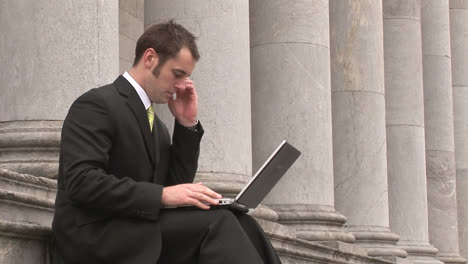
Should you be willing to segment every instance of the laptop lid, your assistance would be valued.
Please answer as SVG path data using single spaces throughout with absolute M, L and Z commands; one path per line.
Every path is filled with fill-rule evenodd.
M 284 140 L 280 144 L 265 162 L 257 171 L 256 173 L 244 187 L 235 199 L 236 202 L 250 208 L 256 208 L 281 178 L 302 153 Z

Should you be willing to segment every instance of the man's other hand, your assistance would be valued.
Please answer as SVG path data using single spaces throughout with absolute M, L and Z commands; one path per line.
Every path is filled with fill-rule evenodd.
M 197 123 L 198 103 L 198 99 L 196 91 L 194 85 L 193 81 L 187 78 L 180 84 L 181 88 L 177 90 L 176 95 L 176 99 L 171 97 L 168 102 L 168 106 L 172 114 L 177 120 L 180 124 L 187 127 L 193 126 Z
M 222 195 L 215 192 L 209 188 L 200 183 L 195 184 L 181 184 L 173 186 L 165 187 L 163 188 L 161 201 L 163 206 L 172 206 L 191 205 L 196 206 L 200 208 L 205 210 L 210 209 L 210 205 L 217 205 L 218 203 L 217 199 L 222 198 Z

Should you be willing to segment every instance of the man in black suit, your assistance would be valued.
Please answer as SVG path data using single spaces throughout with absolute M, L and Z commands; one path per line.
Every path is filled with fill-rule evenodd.
M 151 264 L 162 263 L 280 263 L 279 259 L 259 225 L 249 216 L 244 214 L 235 214 L 227 210 L 209 210 L 211 205 L 216 205 L 221 195 L 201 184 L 192 183 L 197 169 L 200 141 L 204 131 L 197 118 L 198 100 L 194 84 L 189 78 L 199 57 L 194 36 L 179 24 L 170 21 L 149 27 L 137 42 L 135 62 L 131 70 L 118 78 L 111 84 L 86 92 L 73 103 L 63 124 L 59 166 L 58 189 L 53 227 L 57 263 L 103 264 L 108 263 Z M 167 128 L 152 111 L 152 103 L 167 104 L 175 119 L 172 143 Z M 194 205 L 196 209 L 164 209 L 164 207 L 176 207 L 180 205 Z

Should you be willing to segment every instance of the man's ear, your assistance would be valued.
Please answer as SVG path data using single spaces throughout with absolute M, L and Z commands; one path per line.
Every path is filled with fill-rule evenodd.
M 152 65 L 157 65 L 159 60 L 158 54 L 156 52 L 153 48 L 148 48 L 145 52 L 143 56 L 143 62 L 145 66 L 146 67 L 151 68 L 154 66 Z

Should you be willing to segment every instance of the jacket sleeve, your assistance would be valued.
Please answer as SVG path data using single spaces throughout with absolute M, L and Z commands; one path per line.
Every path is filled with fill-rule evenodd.
M 112 118 L 103 99 L 95 90 L 91 90 L 76 100 L 71 107 L 63 125 L 61 142 L 60 161 L 62 169 L 60 177 L 63 182 L 63 187 L 70 201 L 75 206 L 92 210 L 98 210 L 103 213 L 109 213 L 124 214 L 129 216 L 151 220 L 157 220 L 161 204 L 162 185 L 146 182 L 137 182 L 129 177 L 118 177 L 107 173 L 109 164 L 109 153 L 112 147 L 112 142 L 115 131 Z
M 200 123 L 198 123 L 196 132 L 182 126 L 176 121 L 174 126 L 174 130 L 171 148 L 170 149 L 170 158 L 169 177 L 166 185 L 173 185 L 193 182 L 198 166 L 198 161 L 200 149 L 200 142 L 204 132 L 203 128 Z

